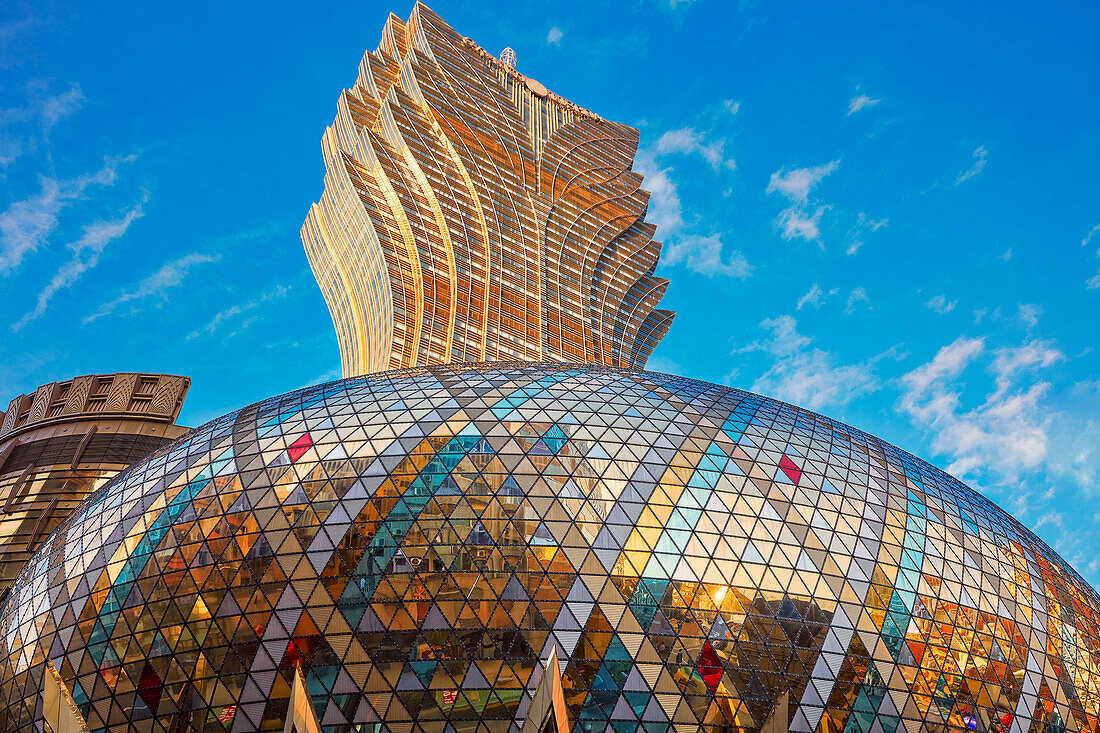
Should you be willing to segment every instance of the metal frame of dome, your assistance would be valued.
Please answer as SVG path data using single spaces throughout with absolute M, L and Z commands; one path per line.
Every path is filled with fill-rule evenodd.
M 572 729 L 839 730 L 1049 729 L 1094 730 L 1097 724 L 1097 595 L 1051 549 L 989 501 L 941 471 L 871 436 L 815 414 L 750 393 L 673 376 L 588 366 L 517 363 L 419 368 L 336 382 L 266 400 L 208 424 L 138 465 L 96 494 L 45 543 L 18 581 L 0 619 L 0 727 L 11 731 L 40 721 L 40 683 L 52 663 L 91 731 L 258 730 L 282 725 L 300 675 L 323 730 L 514 730 L 522 724 L 552 652 L 560 660 L 561 688 Z

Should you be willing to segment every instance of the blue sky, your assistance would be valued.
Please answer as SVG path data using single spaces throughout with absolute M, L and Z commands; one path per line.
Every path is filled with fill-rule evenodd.
M 759 391 L 844 420 L 948 469 L 998 502 L 1060 551 L 1095 585 L 1100 578 L 1100 329 L 1100 140 L 1096 4 L 950 3 L 777 3 L 643 0 L 632 3 L 431 3 L 454 27 L 494 53 L 513 45 L 522 72 L 602 116 L 636 126 L 643 137 L 638 163 L 652 192 L 651 216 L 666 247 L 661 273 L 673 281 L 663 304 L 680 313 L 650 367 Z M 321 135 L 364 50 L 375 47 L 387 11 L 407 16 L 411 3 L 62 4 L 8 2 L 0 10 L 0 293 L 0 396 L 5 400 L 45 382 L 90 372 L 141 371 L 186 374 L 194 380 L 181 420 L 192 426 L 264 397 L 338 376 L 338 352 L 329 316 L 302 252 L 297 228 L 322 189 Z

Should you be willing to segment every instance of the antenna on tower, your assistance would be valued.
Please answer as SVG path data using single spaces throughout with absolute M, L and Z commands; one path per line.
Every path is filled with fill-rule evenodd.
M 503 64 L 514 71 L 516 69 L 517 61 L 517 57 L 515 51 L 510 47 L 505 47 L 501 53 L 500 59 Z

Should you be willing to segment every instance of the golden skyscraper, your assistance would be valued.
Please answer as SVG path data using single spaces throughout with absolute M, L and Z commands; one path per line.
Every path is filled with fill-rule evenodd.
M 657 308 L 668 281 L 654 276 L 662 245 L 652 239 L 656 228 L 644 220 L 650 195 L 641 188 L 642 176 L 630 169 L 638 146 L 638 130 L 603 119 L 554 94 L 462 36 L 419 2 L 406 23 L 391 14 L 377 49 L 364 55 L 355 86 L 341 93 L 335 122 L 326 130 L 322 144 L 327 173 L 322 199 L 312 206 L 301 232 L 307 255 L 330 310 L 338 335 L 345 377 L 403 367 L 461 361 L 546 360 L 641 368 L 669 327 L 674 313 Z

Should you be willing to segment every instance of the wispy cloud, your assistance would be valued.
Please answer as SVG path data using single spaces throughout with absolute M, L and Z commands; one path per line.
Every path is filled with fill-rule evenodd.
M 285 296 L 290 292 L 290 288 L 281 284 L 276 284 L 272 289 L 242 304 L 234 305 L 215 314 L 213 318 L 203 327 L 194 331 L 187 336 L 188 340 L 196 338 L 203 334 L 213 334 L 227 324 L 232 322 L 239 316 L 250 313 L 263 304 Z M 254 322 L 254 318 L 250 318 L 239 324 L 230 337 Z
M 820 309 L 829 300 L 836 297 L 842 289 L 836 287 L 825 290 L 815 282 L 807 292 L 800 297 L 796 303 L 796 310 L 800 311 L 806 308 Z M 844 302 L 844 314 L 851 314 L 861 305 L 870 308 L 870 301 L 869 296 L 865 288 L 858 285 L 850 290 Z
M 1096 235 L 1100 232 L 1100 224 L 1097 224 L 1086 234 L 1082 241 L 1082 246 L 1088 246 Z M 1100 251 L 1097 252 L 1100 254 Z
M 664 133 L 654 146 L 640 149 L 635 160 L 635 169 L 644 175 L 644 188 L 650 192 L 647 219 L 657 227 L 657 236 L 666 242 L 662 257 L 663 265 L 682 264 L 690 269 L 708 276 L 720 275 L 744 278 L 750 275 L 753 267 L 738 250 L 726 251 L 719 234 L 690 231 L 686 221 L 676 182 L 672 178 L 673 167 L 664 160 L 671 153 L 699 153 L 706 159 L 705 149 L 711 149 L 697 138 L 692 127 Z M 722 151 L 720 144 L 717 150 L 719 160 Z
M 215 262 L 220 259 L 220 254 L 210 255 L 195 252 L 164 264 L 156 272 L 122 291 L 118 297 L 104 303 L 90 315 L 83 319 L 83 323 L 87 324 L 111 313 L 124 304 L 158 297 L 163 301 L 167 299 L 166 291 L 182 284 L 192 268 L 196 265 Z
M 36 80 L 26 85 L 27 101 L 20 107 L 0 108 L 0 167 L 7 167 L 20 156 L 34 149 L 39 136 L 48 142 L 51 131 L 59 121 L 77 112 L 81 107 L 85 99 L 80 86 L 72 82 L 65 91 L 53 92 L 47 83 Z
M 1038 324 L 1044 310 L 1040 305 L 1032 303 L 1023 303 L 1018 305 L 1017 310 L 1017 318 L 1022 325 L 1028 330 L 1034 329 Z
M 32 14 L 19 19 L 0 24 L 0 68 L 9 68 L 21 63 L 26 59 L 26 53 L 22 49 L 27 41 L 26 37 L 37 24 L 37 20 Z
M 666 264 L 676 264 L 681 262 L 694 271 L 709 276 L 719 275 L 746 278 L 752 273 L 753 267 L 739 251 L 733 250 L 724 255 L 723 244 L 718 234 L 706 235 L 689 234 L 672 239 L 663 250 L 662 259 Z
M 46 135 L 61 120 L 77 112 L 82 106 L 85 99 L 80 86 L 73 82 L 67 90 L 57 94 L 45 95 L 38 100 L 38 111 L 42 126 Z
M 778 215 L 776 223 L 784 240 L 789 240 L 797 238 L 809 241 L 820 241 L 821 234 L 819 225 L 822 216 L 829 207 L 821 206 L 810 207 L 810 193 L 822 180 L 836 170 L 840 163 L 839 159 L 817 167 L 782 169 L 772 173 L 766 193 L 779 193 L 792 204 Z
M 742 102 L 730 99 L 726 99 L 723 103 L 724 108 L 732 115 L 738 115 Z
M 859 94 L 850 98 L 847 115 L 850 116 L 861 110 L 871 107 L 879 103 L 881 99 L 872 98 L 864 94 Z
M 972 164 L 967 170 L 960 173 L 956 179 L 955 184 L 958 185 L 980 174 L 984 169 L 987 163 L 988 152 L 983 144 L 975 149 L 972 155 Z
M 850 364 L 841 364 L 835 355 L 812 346 L 812 339 L 798 333 L 796 320 L 788 314 L 761 321 L 760 326 L 771 333 L 766 340 L 752 344 L 742 351 L 764 351 L 775 359 L 769 368 L 752 386 L 753 391 L 775 396 L 791 403 L 814 410 L 843 406 L 862 396 L 880 390 L 881 383 L 875 372 L 876 364 L 884 358 L 897 358 L 897 349 L 893 348 L 866 361 Z
M 1096 224 L 1085 236 L 1082 241 L 1082 246 L 1088 246 L 1096 235 L 1100 232 L 1100 224 Z M 1096 274 L 1086 281 L 1086 287 L 1089 289 L 1096 289 L 1100 288 L 1100 269 Z M 1096 256 L 1100 259 L 1100 249 L 1097 249 Z
M 799 298 L 796 305 L 796 310 L 801 311 L 803 308 L 808 306 L 816 308 L 820 307 L 824 300 L 825 292 L 819 285 L 815 283 L 811 287 L 804 295 Z
M 939 294 L 931 297 L 925 304 L 930 310 L 942 315 L 946 314 L 954 310 L 957 304 L 957 300 L 949 300 L 945 295 Z
M 119 170 L 122 166 L 136 160 L 136 155 L 121 157 L 106 157 L 102 168 L 96 172 L 69 179 L 59 179 L 43 175 L 39 177 L 40 190 L 37 194 L 11 204 L 0 216 L 0 276 L 19 266 L 25 256 L 32 253 L 45 244 L 58 227 L 60 212 L 74 202 L 80 199 L 90 186 L 110 186 L 116 182 Z
M 250 228 L 220 236 L 213 240 L 213 248 L 219 250 L 228 247 L 238 246 L 245 243 L 266 240 L 286 235 L 290 229 L 288 222 L 277 219 L 273 219 L 258 224 Z
M 679 232 L 685 224 L 682 203 L 678 193 L 678 186 L 671 176 L 672 167 L 660 165 L 652 151 L 640 150 L 636 158 L 635 167 L 644 177 L 644 187 L 651 194 L 646 218 L 657 227 L 658 236 L 667 238 Z
M 849 255 L 855 255 L 865 241 L 866 234 L 873 233 L 885 228 L 889 225 L 889 220 L 885 218 L 879 219 L 872 219 L 863 212 L 859 212 L 856 222 L 848 232 L 848 246 L 846 252 Z
M 1019 347 L 987 350 L 985 338 L 961 337 L 940 349 L 932 360 L 902 376 L 903 391 L 899 406 L 915 423 L 934 433 L 931 442 L 933 450 L 952 459 L 946 470 L 961 478 L 979 478 L 988 471 L 1003 479 L 1015 479 L 1021 471 L 1035 469 L 1048 459 L 1050 443 L 1048 433 L 1051 417 L 1040 405 L 1051 385 L 1038 377 L 1038 371 L 1063 360 L 1065 356 L 1048 342 L 1032 341 Z M 985 360 L 993 377 L 993 388 L 977 406 L 967 409 L 963 407 L 963 373 L 980 359 Z
M 852 289 L 848 296 L 844 310 L 845 314 L 851 314 L 861 305 L 869 307 L 870 299 L 864 287 L 859 286 Z
M 706 142 L 704 134 L 692 127 L 686 127 L 664 132 L 656 144 L 656 154 L 665 155 L 672 153 L 689 154 L 698 154 L 704 158 L 713 170 L 717 171 L 724 167 L 730 170 L 736 170 L 736 163 L 732 158 L 726 159 L 723 154 L 725 143 L 724 138 L 716 138 Z
M 553 26 L 548 32 L 546 38 L 546 45 L 559 45 L 563 36 L 563 32 L 559 26 Z
M 795 204 L 806 205 L 811 191 L 818 183 L 837 169 L 840 163 L 839 159 L 823 165 L 815 167 L 789 169 L 781 169 L 772 174 L 766 192 L 768 193 L 779 192 Z
M 44 314 L 50 301 L 56 293 L 73 285 L 89 270 L 97 266 L 100 257 L 107 245 L 123 236 L 129 228 L 131 224 L 143 215 L 142 204 L 138 203 L 120 217 L 112 220 L 100 220 L 85 226 L 81 237 L 68 246 L 72 253 L 71 258 L 60 267 L 43 290 L 39 293 L 35 307 L 12 325 L 12 330 L 18 331 Z
M 790 207 L 782 211 L 776 220 L 776 224 L 780 228 L 782 237 L 786 240 L 796 239 L 803 239 L 809 241 L 820 241 L 821 236 L 820 229 L 820 222 L 824 213 L 830 207 L 824 206 L 818 206 L 813 212 L 797 207 Z

